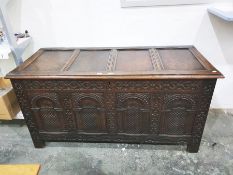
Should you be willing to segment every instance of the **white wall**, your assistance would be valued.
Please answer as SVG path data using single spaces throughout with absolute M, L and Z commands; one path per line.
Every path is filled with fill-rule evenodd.
M 38 4 L 31 0 L 24 0 L 22 4 L 22 11 L 28 10 L 27 14 L 21 12 L 21 28 L 28 28 L 35 40 L 35 48 L 39 48 L 41 45 L 46 46 L 96 46 L 149 45 L 153 45 L 157 44 L 161 45 L 174 44 L 192 44 L 195 38 L 196 33 L 199 28 L 203 14 L 199 10 L 203 11 L 204 7 L 193 6 L 179 7 L 153 8 L 146 8 L 122 9 L 120 6 L 120 0 L 69 0 L 69 2 L 65 0 L 43 0 Z
M 233 22 L 229 23 L 222 20 L 212 15 L 204 14 L 206 15 L 202 18 L 202 22 L 198 31 L 194 44 L 201 53 L 206 57 L 207 57 L 210 62 L 224 74 L 225 79 L 218 80 L 213 98 L 211 106 L 217 108 L 233 108 Z
M 21 0 L 10 4 L 9 13 L 12 17 L 13 27 L 22 31 L 28 29 L 33 39 L 33 43 L 28 49 L 24 57 L 27 57 L 41 47 L 65 47 L 74 46 L 78 47 L 113 46 L 150 46 L 173 45 L 190 45 L 194 44 L 215 66 L 224 73 L 227 79 L 219 80 L 212 103 L 212 107 L 217 108 L 233 108 L 233 101 L 231 97 L 233 86 L 233 59 L 231 55 L 233 56 L 233 25 L 222 21 L 208 15 L 206 11 L 207 5 L 196 5 L 180 6 L 158 7 L 130 8 L 120 8 L 120 0 L 42 0 L 38 1 L 34 0 Z

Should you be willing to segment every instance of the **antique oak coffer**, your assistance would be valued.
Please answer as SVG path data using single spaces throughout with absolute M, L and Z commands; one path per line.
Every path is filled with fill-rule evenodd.
M 39 148 L 44 146 L 46 141 L 65 141 L 98 142 L 137 143 L 156 144 L 187 144 L 187 152 L 198 152 L 199 147 L 217 77 L 223 79 L 223 75 L 210 64 L 194 47 L 178 47 L 166 48 L 98 48 L 78 49 L 74 48 L 66 49 L 41 49 L 30 58 L 6 76 L 11 79 L 15 91 L 35 147 Z

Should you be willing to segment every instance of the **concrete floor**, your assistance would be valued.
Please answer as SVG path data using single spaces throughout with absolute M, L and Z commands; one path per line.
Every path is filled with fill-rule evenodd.
M 42 149 L 34 149 L 30 136 L 26 126 L 7 122 L 0 122 L 0 163 L 4 164 L 25 163 L 41 163 L 40 175 L 113 175 L 117 174 L 150 175 L 176 175 L 188 174 L 209 175 L 233 175 L 233 114 L 214 110 L 210 110 L 199 152 L 196 154 L 187 153 L 184 146 L 169 146 L 147 145 L 112 144 L 77 143 L 47 143 L 46 147 Z

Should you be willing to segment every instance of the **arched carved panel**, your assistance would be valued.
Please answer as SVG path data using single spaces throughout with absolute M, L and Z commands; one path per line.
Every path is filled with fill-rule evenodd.
M 72 96 L 73 105 L 76 116 L 77 129 L 80 131 L 93 133 L 94 132 L 106 132 L 106 119 L 104 106 L 103 99 L 103 93 L 74 93 Z
M 117 95 L 117 112 L 118 126 L 118 130 L 120 133 L 139 134 L 144 134 L 142 133 L 148 134 L 148 133 L 150 129 L 149 129 L 150 107 L 149 96 L 148 94 L 140 93 L 120 93 L 118 94 Z
M 63 128 L 64 130 L 64 121 L 62 116 L 63 116 L 62 112 L 63 112 L 62 108 L 60 106 L 59 102 L 57 98 L 57 94 L 55 93 L 46 93 L 42 94 L 33 94 L 33 97 L 31 101 L 31 108 L 35 116 L 40 130 L 47 131 L 61 131 Z
M 162 135 L 163 134 L 176 135 L 190 135 L 191 133 L 192 125 L 195 114 L 196 105 L 195 100 L 195 95 L 185 95 L 179 94 L 177 95 L 165 95 L 164 99 L 165 98 L 163 110 L 163 120 L 162 118 L 163 124 L 161 130 Z

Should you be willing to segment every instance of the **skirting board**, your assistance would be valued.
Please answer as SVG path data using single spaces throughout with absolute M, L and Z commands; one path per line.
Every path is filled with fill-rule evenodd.
M 233 114 L 233 108 L 210 108 L 211 113 L 212 112 L 221 113 L 228 113 Z

